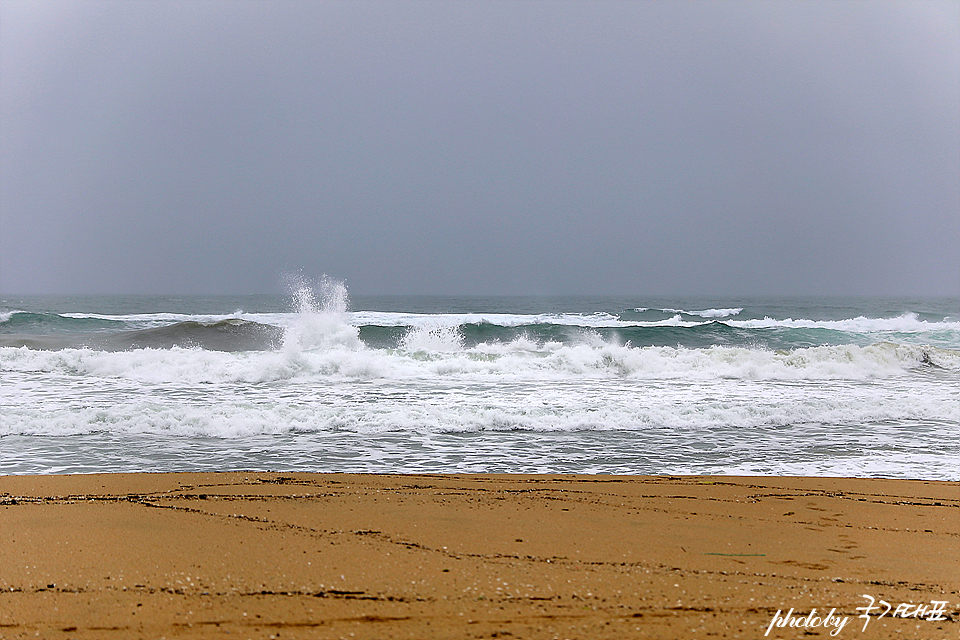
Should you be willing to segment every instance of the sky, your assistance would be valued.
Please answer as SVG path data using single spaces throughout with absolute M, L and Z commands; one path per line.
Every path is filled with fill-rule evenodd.
M 278 293 L 288 272 L 337 277 L 358 294 L 548 295 L 577 294 L 736 295 L 960 295 L 960 2 L 548 1 L 397 2 L 99 1 L 0 0 L 0 293 Z

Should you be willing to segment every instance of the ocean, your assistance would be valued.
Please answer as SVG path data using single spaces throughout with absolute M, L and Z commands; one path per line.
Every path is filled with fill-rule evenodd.
M 960 299 L 526 297 L 349 297 L 345 284 L 328 278 L 294 284 L 288 296 L 194 296 L 0 297 L 0 474 L 259 470 L 394 473 L 500 472 L 504 473 L 812 475 L 960 480 Z

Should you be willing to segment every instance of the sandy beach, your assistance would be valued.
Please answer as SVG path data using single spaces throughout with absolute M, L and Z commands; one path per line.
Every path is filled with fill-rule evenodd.
M 232 473 L 0 476 L 0 638 L 401 638 L 611 638 L 957 638 L 960 633 L 960 483 L 877 479 L 479 475 L 357 475 Z M 860 618 L 872 598 L 876 600 L 869 619 Z

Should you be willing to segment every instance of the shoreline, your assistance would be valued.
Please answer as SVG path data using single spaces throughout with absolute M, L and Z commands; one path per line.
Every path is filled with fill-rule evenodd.
M 957 638 L 960 626 L 960 481 L 780 476 L 636 476 L 495 474 L 407 475 L 223 472 L 0 476 L 0 638 L 385 638 L 703 638 L 890 637 Z M 893 604 L 914 604 L 913 616 L 857 618 L 869 603 L 864 594 Z M 930 602 L 946 602 L 942 615 L 930 615 Z

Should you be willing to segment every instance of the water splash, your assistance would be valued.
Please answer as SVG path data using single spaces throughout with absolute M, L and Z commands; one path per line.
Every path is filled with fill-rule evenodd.
M 464 351 L 464 339 L 460 326 L 447 326 L 438 324 L 433 326 L 424 326 L 411 328 L 401 341 L 400 345 L 402 349 L 411 352 L 434 352 L 451 353 Z
M 323 274 L 319 280 L 314 281 L 300 274 L 287 276 L 292 305 L 297 315 L 294 321 L 286 330 L 283 341 L 284 351 L 288 356 L 297 357 L 307 351 L 335 348 L 344 348 L 355 350 L 362 349 L 358 328 L 350 325 L 348 321 L 349 299 L 346 283 Z
M 347 287 L 344 281 L 336 279 L 324 274 L 317 280 L 309 278 L 301 273 L 284 274 L 284 280 L 291 297 L 293 307 L 296 312 L 304 314 L 315 313 L 330 313 L 343 314 L 348 313 L 350 305 Z

